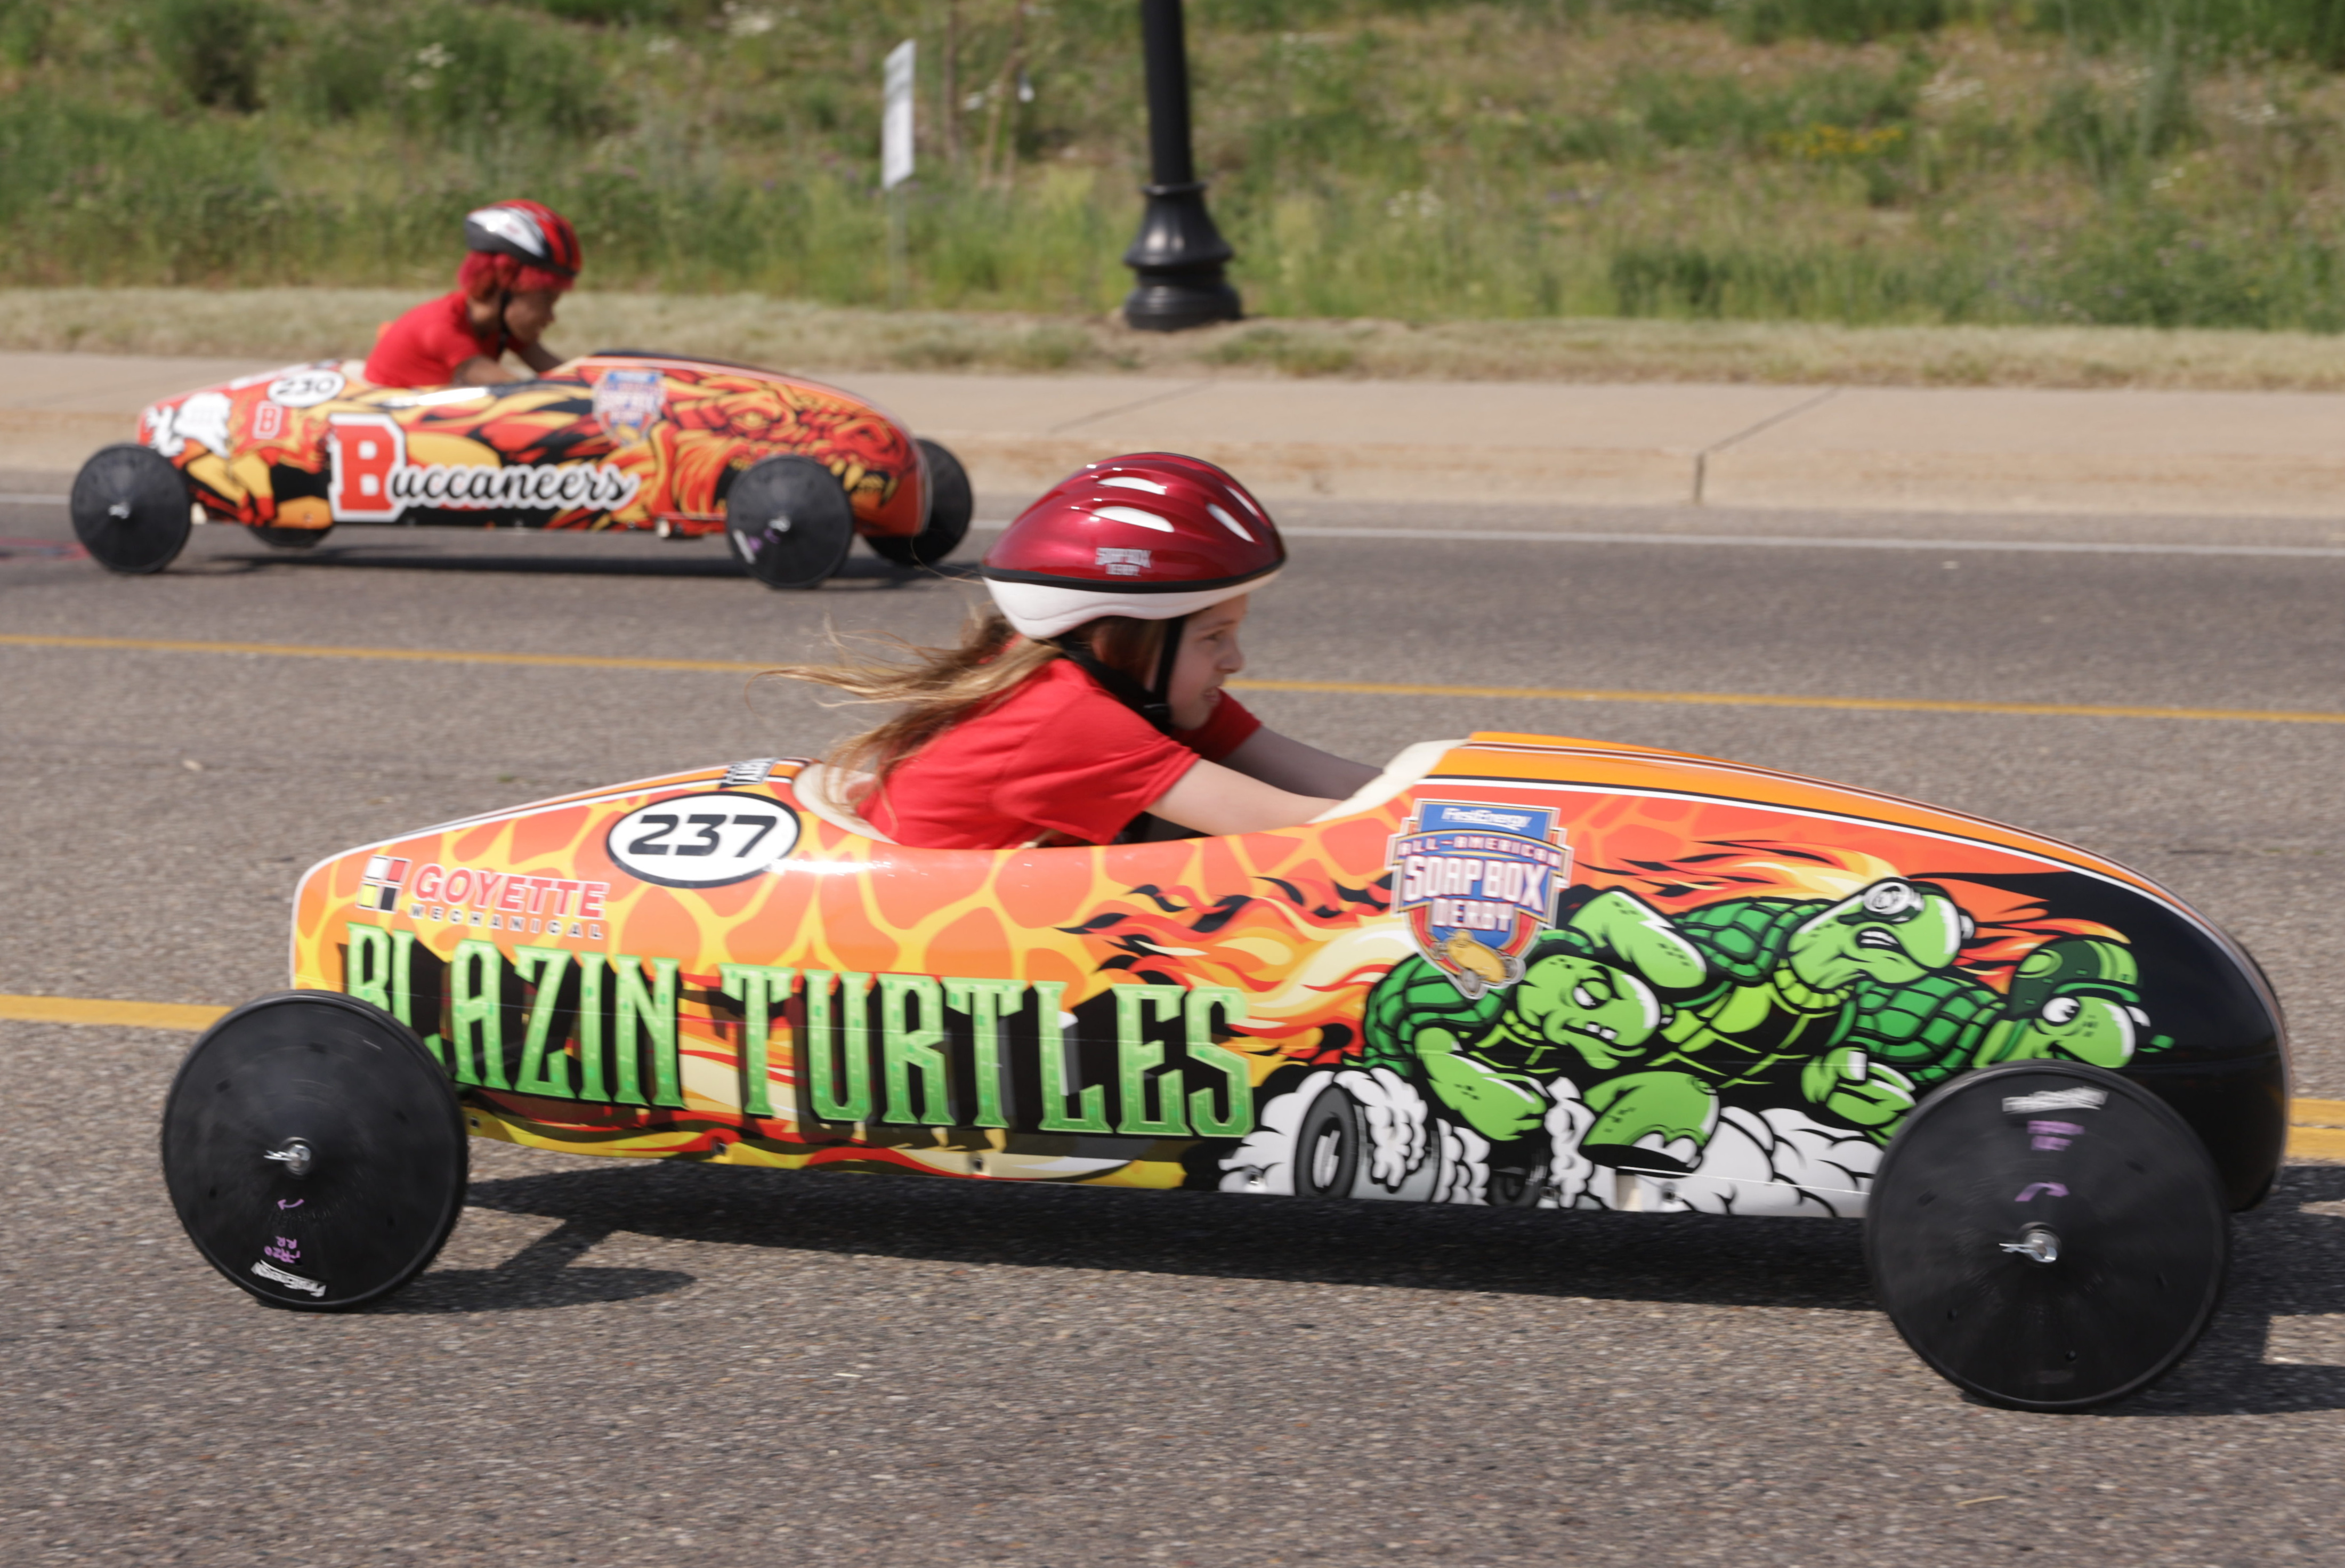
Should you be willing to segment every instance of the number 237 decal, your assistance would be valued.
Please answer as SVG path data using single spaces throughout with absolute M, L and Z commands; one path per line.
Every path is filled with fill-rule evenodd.
M 669 798 L 630 812 L 612 826 L 606 840 L 607 854 L 619 868 L 641 881 L 674 887 L 706 888 L 742 881 L 771 870 L 795 849 L 801 831 L 796 814 L 777 802 L 752 796 L 714 792 Z

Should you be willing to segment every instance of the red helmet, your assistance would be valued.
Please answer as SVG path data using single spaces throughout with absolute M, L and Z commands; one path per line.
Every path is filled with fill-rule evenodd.
M 476 209 L 467 215 L 463 228 L 467 249 L 512 256 L 529 267 L 543 269 L 566 280 L 575 278 L 583 265 L 583 253 L 574 230 L 569 222 L 550 209 L 533 201 L 515 199 Z
M 1037 639 L 1052 638 L 1102 616 L 1118 615 L 1147 620 L 1173 620 L 1251 591 L 1272 579 L 1286 561 L 1283 543 L 1267 513 L 1237 481 L 1211 463 L 1173 453 L 1143 452 L 1090 464 L 1051 488 L 1020 514 L 986 553 L 979 567 L 999 608 L 1020 633 Z

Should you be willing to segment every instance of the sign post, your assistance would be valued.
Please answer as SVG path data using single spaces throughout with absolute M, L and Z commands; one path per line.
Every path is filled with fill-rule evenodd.
M 883 71 L 882 158 L 881 181 L 888 203 L 888 261 L 890 304 L 901 304 L 905 291 L 905 224 L 900 188 L 914 174 L 916 41 L 906 39 L 886 56 Z

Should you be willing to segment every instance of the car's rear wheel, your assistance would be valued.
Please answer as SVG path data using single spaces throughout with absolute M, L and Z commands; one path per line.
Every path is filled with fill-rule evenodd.
M 1294 1147 L 1293 1190 L 1299 1196 L 1349 1196 L 1353 1194 L 1362 1151 L 1362 1126 L 1358 1109 L 1351 1096 L 1341 1087 L 1330 1084 L 1315 1097 L 1300 1120 Z
M 836 573 L 843 564 L 856 536 L 852 504 L 837 477 L 815 460 L 795 454 L 765 458 L 741 473 L 726 494 L 727 525 L 735 552 L 753 576 L 777 590 L 814 588 Z
M 928 517 L 919 533 L 909 536 L 872 536 L 867 541 L 877 555 L 900 566 L 930 566 L 946 559 L 964 541 L 973 516 L 973 494 L 968 475 L 957 458 L 940 444 L 924 438 L 916 441 L 927 462 Z
M 266 525 L 254 525 L 250 530 L 262 543 L 273 548 L 290 550 L 305 550 L 313 548 L 331 532 L 331 528 L 299 528 Z
M 1543 1128 L 1528 1136 L 1493 1146 L 1489 1155 L 1486 1200 L 1492 1207 L 1536 1208 L 1547 1194 L 1551 1166 L 1551 1144 Z
M 131 443 L 105 447 L 86 461 L 71 487 L 69 511 L 76 535 L 89 555 L 106 569 L 124 575 L 145 575 L 161 571 L 182 551 L 192 528 L 192 502 L 184 478 L 172 463 L 150 448 Z
M 1968 1074 L 1941 1088 L 1911 1114 L 1884 1153 L 1868 1204 L 1867 1252 L 1878 1297 L 1905 1341 L 1940 1374 L 1983 1400 L 2013 1408 L 2059 1411 L 2097 1405 L 2145 1388 L 2185 1356 L 2214 1313 L 2228 1264 L 2228 1218 L 2220 1179 L 2196 1134 L 2154 1094 L 2110 1072 L 2078 1064 L 2029 1061 Z
M 469 1171 L 463 1118 L 446 1073 L 406 1027 L 371 1004 L 334 993 L 295 991 L 249 1003 L 213 1025 L 188 1053 L 166 1100 L 161 1135 L 162 1164 L 168 1189 L 183 1227 L 205 1259 L 233 1283 L 269 1304 L 301 1309 L 345 1309 L 379 1298 L 407 1283 L 436 1257 L 460 1214 Z

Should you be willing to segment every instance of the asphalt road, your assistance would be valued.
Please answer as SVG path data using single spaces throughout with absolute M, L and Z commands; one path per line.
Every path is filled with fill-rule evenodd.
M 1857 1227 L 1843 1223 L 1521 1213 L 886 1182 L 600 1162 L 476 1144 L 472 1205 L 435 1270 L 381 1310 L 330 1319 L 268 1311 L 211 1276 L 177 1234 L 151 1155 L 156 1112 L 186 1035 L 0 1023 L 0 1075 L 13 1115 L 0 1310 L 11 1409 L 0 1492 L 5 1561 L 221 1563 L 823 1561 L 1000 1564 L 2123 1563 L 2225 1565 L 2333 1560 L 2345 1450 L 2345 1167 L 2299 1166 L 2238 1230 L 2234 1289 L 2209 1341 L 2161 1389 L 2095 1417 L 2032 1417 L 1967 1404 L 1915 1362 L 1869 1303 Z M 793 690 L 730 676 L 0 647 L 0 992 L 228 1003 L 284 983 L 286 897 L 303 866 L 350 843 L 558 790 L 706 762 L 816 750 L 854 721 Z M 1255 675 L 1304 679 L 2330 711 L 2345 707 L 2345 558 L 1304 536 L 1247 629 Z M 1247 700 L 1279 727 L 1365 759 L 1478 728 L 1574 732 L 1734 757 L 1914 795 L 2075 839 L 2163 879 L 2257 951 L 2289 1010 L 2302 1093 L 2345 1097 L 2345 901 L 2325 879 L 2345 865 L 2345 726 L 1261 693 Z M 945 636 L 972 589 L 866 562 L 819 595 L 775 596 L 736 575 L 714 545 L 361 532 L 294 556 L 213 528 L 163 577 L 123 581 L 35 546 L 0 544 L 0 632 L 779 661 L 815 653 L 823 626 Z M 2008 522 L 1666 514 L 1464 514 L 1295 507 L 1288 521 L 1996 539 Z M 2079 520 L 2038 536 L 2218 542 L 2238 527 Z M 58 508 L 0 505 L 0 538 L 66 538 Z

